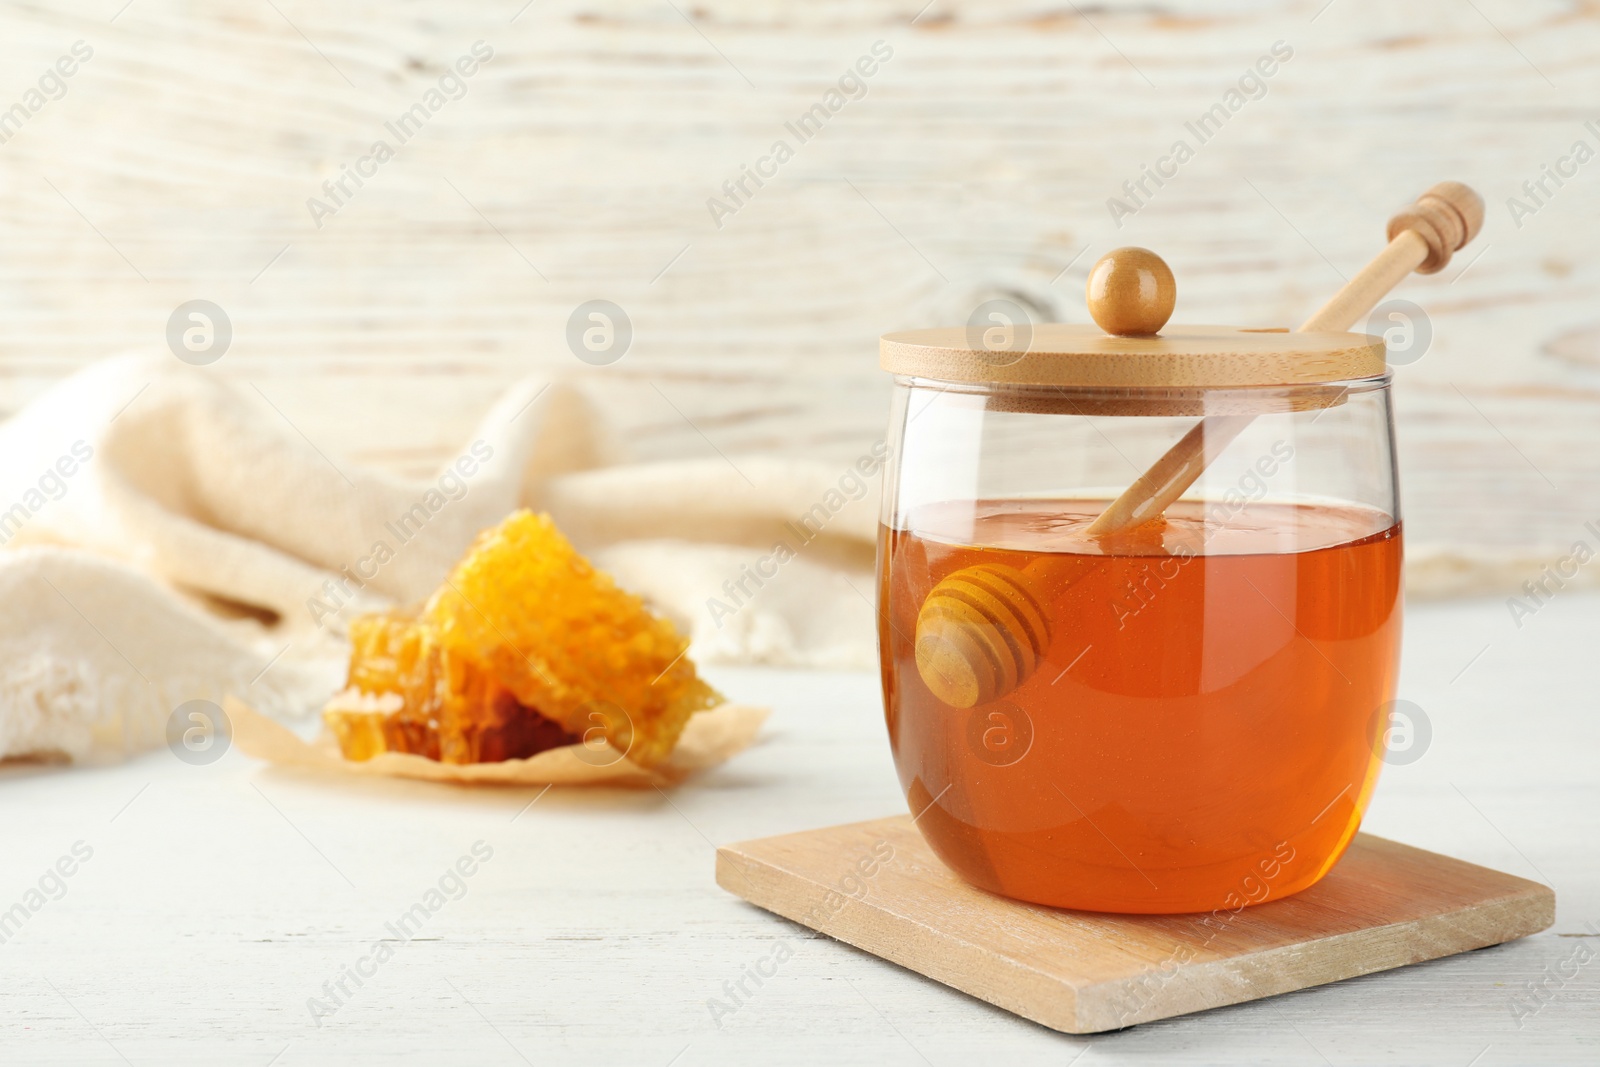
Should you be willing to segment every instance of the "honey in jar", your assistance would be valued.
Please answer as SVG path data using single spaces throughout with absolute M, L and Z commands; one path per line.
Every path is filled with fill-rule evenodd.
M 1180 501 L 1160 521 L 1110 545 L 1083 532 L 1108 501 L 1015 499 L 933 503 L 915 508 L 899 528 L 883 528 L 880 621 L 889 740 L 920 828 L 945 863 L 982 888 L 1026 900 L 1104 911 L 1181 911 L 1290 894 L 1318 880 L 1353 837 L 1376 775 L 1374 710 L 1388 702 L 1394 689 L 1400 619 L 1401 528 L 1382 512 L 1360 506 L 1261 502 L 1233 509 Z M 961 710 L 946 705 L 920 677 L 915 664 L 917 616 L 932 589 L 953 574 L 992 565 L 1047 576 L 1034 585 L 1050 639 L 1031 675 L 1005 696 Z

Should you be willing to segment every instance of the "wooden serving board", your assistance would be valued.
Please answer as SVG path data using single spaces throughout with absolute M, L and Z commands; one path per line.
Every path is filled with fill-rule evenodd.
M 1113 915 L 1055 909 L 1008 900 L 970 886 L 945 867 L 927 846 L 908 815 L 726 845 L 718 850 L 717 881 L 723 888 L 769 910 L 1054 1029 L 1071 1033 L 1098 1032 L 1296 990 L 1509 941 L 1547 928 L 1554 922 L 1554 891 L 1541 884 L 1370 835 L 1359 835 L 1334 870 L 1315 886 L 1295 896 L 1234 912 L 1182 915 Z

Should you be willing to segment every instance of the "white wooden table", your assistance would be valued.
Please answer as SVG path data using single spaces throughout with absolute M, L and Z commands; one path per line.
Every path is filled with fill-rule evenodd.
M 736 1063 L 1245 1063 L 1568 1064 L 1600 1060 L 1600 961 L 1600 905 L 1600 755 L 1593 636 L 1600 624 L 1600 597 L 1560 596 L 1517 630 L 1496 600 L 1420 607 L 1410 613 L 1401 695 L 1425 709 L 1433 737 L 1422 759 L 1386 769 L 1366 827 L 1378 833 L 1554 884 L 1560 897 L 1555 929 L 1521 942 L 1262 1002 L 1083 1039 L 1058 1035 L 757 910 L 713 885 L 713 844 L 902 811 L 872 676 L 713 670 L 726 692 L 776 708 L 763 744 L 676 792 L 465 791 L 401 782 L 352 782 L 273 771 L 233 751 L 211 766 L 189 767 L 164 750 L 115 768 L 8 767 L 0 771 L 0 909 L 10 909 L 80 840 L 93 854 L 0 945 L 0 1063 L 304 1064 L 389 1062 L 667 1064 Z M 306 1003 L 351 967 L 480 840 L 494 852 L 397 950 L 317 1025 Z M 707 1004 L 786 941 L 793 954 L 718 1027 Z M 1510 999 L 1544 977 L 1543 1008 L 1517 1026 Z

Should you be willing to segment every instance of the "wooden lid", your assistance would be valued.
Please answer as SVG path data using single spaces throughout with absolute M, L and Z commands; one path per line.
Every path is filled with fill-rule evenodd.
M 981 305 L 965 328 L 942 328 L 887 334 L 880 338 L 880 367 L 895 374 L 953 382 L 1086 387 L 1178 389 L 1310 385 L 1376 377 L 1385 374 L 1386 344 L 1380 337 L 1342 332 L 1297 332 L 1213 326 L 1179 326 L 1163 330 L 1176 302 L 1176 281 L 1166 262 L 1148 248 L 1126 247 L 1107 252 L 1090 270 L 1085 292 L 1088 311 L 1100 328 L 1066 325 L 1033 326 L 1016 306 Z
M 1218 326 L 1172 326 L 1153 336 L 1112 336 L 1092 326 L 1051 324 L 1016 327 L 997 338 L 1011 347 L 985 347 L 981 330 L 958 327 L 926 329 L 885 334 L 880 339 L 880 368 L 895 374 L 957 382 L 1102 387 L 1214 387 L 1327 383 L 1380 376 L 1386 372 L 1384 339 L 1372 335 L 1335 332 L 1294 332 Z

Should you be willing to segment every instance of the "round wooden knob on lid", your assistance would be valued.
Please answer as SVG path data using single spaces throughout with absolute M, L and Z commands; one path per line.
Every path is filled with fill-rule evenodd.
M 1122 247 L 1114 250 L 1099 259 L 1090 272 L 1086 287 L 1086 298 L 1091 317 L 1107 333 L 1119 336 L 1151 336 L 1157 334 L 1169 319 L 1175 306 L 1176 286 L 1172 271 L 1161 257 L 1150 250 L 1138 247 Z

